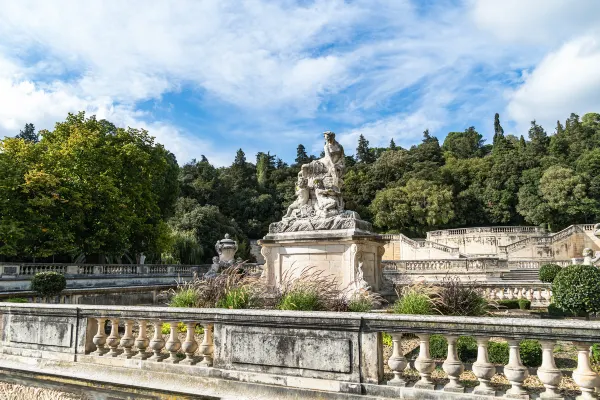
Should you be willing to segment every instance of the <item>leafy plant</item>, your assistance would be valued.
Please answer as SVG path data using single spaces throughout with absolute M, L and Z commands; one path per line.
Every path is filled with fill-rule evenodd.
M 477 358 L 477 343 L 474 338 L 467 336 L 460 336 L 457 340 L 456 347 L 457 345 L 457 352 L 460 360 L 464 362 L 468 362 Z M 435 334 L 430 336 L 430 354 L 433 359 L 445 359 L 447 356 L 447 340 L 443 335 Z
M 439 288 L 433 285 L 426 283 L 417 283 L 412 285 L 402 287 L 400 291 L 400 297 L 394 304 L 392 308 L 395 314 L 413 314 L 430 315 L 435 313 L 434 303 L 431 299 L 439 293 Z
M 519 309 L 524 310 L 530 310 L 531 308 L 531 301 L 530 301 L 526 299 L 519 299 L 518 302 Z
M 319 311 L 322 307 L 318 293 L 310 288 L 303 288 L 299 287 L 291 291 L 290 291 L 283 296 L 277 307 L 278 309 L 283 310 L 312 311 Z
M 176 290 L 173 295 L 170 299 L 169 304 L 170 307 L 188 307 L 190 308 L 195 307 L 198 303 L 198 294 L 193 287 L 183 287 L 179 290 Z
M 353 312 L 368 312 L 372 310 L 373 306 L 372 302 L 368 299 L 364 297 L 353 297 L 348 304 L 348 311 Z
M 31 290 L 36 292 L 43 296 L 56 296 L 66 288 L 66 280 L 63 274 L 51 271 L 47 272 L 40 272 L 35 274 L 31 281 Z
M 441 315 L 464 316 L 480 316 L 488 314 L 489 303 L 482 293 L 481 289 L 477 288 L 474 283 L 461 281 L 459 277 L 446 277 L 443 280 L 437 293 L 433 298 L 434 307 Z
M 24 298 L 9 298 L 5 300 L 3 300 L 4 302 L 13 303 L 28 303 L 28 300 Z
M 509 299 L 505 300 L 501 300 L 497 302 L 498 306 L 503 309 L 518 309 L 520 308 L 519 303 L 519 301 L 515 299 Z
M 225 296 L 220 298 L 216 305 L 219 308 L 237 309 L 241 309 L 248 308 L 249 300 L 249 295 L 248 291 L 246 287 L 242 286 L 242 287 L 233 288 L 225 293 Z
M 555 305 L 564 310 L 568 310 L 575 313 L 584 312 L 589 319 L 589 313 L 600 311 L 600 272 L 597 267 L 586 265 L 571 265 L 561 270 L 556 277 L 552 286 L 553 294 L 553 298 Z
M 547 283 L 552 283 L 557 275 L 562 269 L 562 267 L 556 264 L 545 264 L 540 267 L 539 273 L 539 277 L 540 281 Z
M 165 335 L 170 333 L 170 328 L 172 326 L 168 323 L 163 323 L 161 327 L 161 333 Z M 179 322 L 177 326 L 177 331 L 180 333 L 186 333 L 187 331 L 187 327 L 183 322 Z M 194 332 L 199 335 L 204 333 L 203 327 L 200 325 L 196 325 L 194 329 Z
M 524 365 L 528 367 L 537 367 L 541 365 L 542 361 L 542 350 L 541 345 L 538 341 L 534 340 L 522 340 L 520 343 L 520 351 L 519 349 L 521 359 Z

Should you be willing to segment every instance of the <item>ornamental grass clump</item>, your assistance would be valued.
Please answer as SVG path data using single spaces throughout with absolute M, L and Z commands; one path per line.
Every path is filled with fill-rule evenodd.
M 288 270 L 283 274 L 281 284 L 275 294 L 276 308 L 282 310 L 321 311 L 348 311 L 348 305 L 349 301 L 344 292 L 340 289 L 336 279 L 331 275 L 325 275 L 324 271 L 316 269 L 315 267 L 308 267 L 301 270 L 293 269 Z
M 63 274 L 52 271 L 46 272 L 40 272 L 35 274 L 31 281 L 31 290 L 36 292 L 43 296 L 55 296 L 61 293 L 66 287 L 66 280 Z
M 441 315 L 456 316 L 482 316 L 489 314 L 490 303 L 484 296 L 481 289 L 475 286 L 474 282 L 463 282 L 457 277 L 446 277 L 441 281 L 440 288 L 432 299 L 435 308 Z
M 440 289 L 430 284 L 424 283 L 416 283 L 416 284 L 405 286 L 400 290 L 399 299 L 394 303 L 393 308 L 394 313 L 399 314 L 406 314 L 427 315 L 438 314 L 432 299 L 439 294 Z

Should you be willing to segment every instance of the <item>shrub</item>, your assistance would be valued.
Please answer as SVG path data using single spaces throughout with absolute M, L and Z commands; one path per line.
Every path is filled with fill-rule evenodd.
M 509 309 L 518 309 L 520 308 L 519 301 L 515 299 L 511 299 L 509 300 L 501 300 L 497 302 L 498 306 L 500 306 L 500 308 Z
M 483 295 L 482 291 L 470 282 L 463 282 L 457 277 L 448 277 L 443 279 L 438 292 L 433 298 L 434 307 L 441 315 L 464 316 L 480 316 L 488 314 L 488 302 Z
M 488 344 L 488 353 L 489 359 L 491 363 L 496 364 L 507 365 L 509 358 L 509 350 L 508 343 L 504 342 L 503 343 L 490 341 Z
M 353 296 L 348 304 L 348 311 L 353 312 L 369 312 L 373 309 L 373 305 L 371 300 L 363 296 Z
M 534 340 L 523 340 L 520 344 L 520 351 L 519 349 L 521 359 L 524 365 L 528 367 L 537 367 L 541 365 L 542 361 L 542 349 L 541 345 L 538 341 Z
M 526 299 L 519 299 L 518 302 L 519 309 L 524 310 L 530 310 L 531 308 L 531 301 L 530 301 Z
M 394 303 L 393 308 L 394 313 L 399 314 L 406 314 L 429 315 L 433 314 L 433 306 L 431 300 L 427 295 L 423 294 L 413 293 L 405 295 Z
M 179 290 L 175 291 L 173 296 L 171 298 L 168 305 L 171 307 L 196 307 L 198 300 L 198 293 L 191 287 L 184 287 Z
M 595 312 L 600 311 L 600 272 L 597 267 L 586 265 L 571 265 L 561 270 L 556 277 L 552 286 L 553 294 L 553 298 L 555 305 L 564 310 L 568 310 L 576 313 L 585 312 L 588 317 L 590 312 Z
M 460 336 L 457 341 L 457 352 L 460 360 L 464 362 L 468 362 L 476 359 L 477 355 L 477 343 L 474 338 L 466 336 Z M 435 334 L 430 336 L 430 354 L 433 359 L 445 359 L 447 356 L 447 339 L 442 335 Z
M 28 300 L 24 298 L 9 298 L 3 301 L 13 303 L 28 303 Z
M 217 303 L 216 306 L 219 308 L 237 309 L 241 309 L 248 308 L 249 301 L 249 297 L 248 290 L 244 287 L 240 287 L 229 290 Z
M 170 332 L 170 324 L 168 323 L 163 323 L 161 327 L 161 333 L 166 335 L 171 333 Z M 181 333 L 186 333 L 187 331 L 187 327 L 183 322 L 179 322 L 177 326 L 177 331 Z M 204 333 L 203 327 L 199 324 L 195 326 L 194 332 L 199 335 Z
M 317 311 L 322 309 L 322 306 L 320 302 L 318 293 L 308 288 L 296 288 L 298 289 L 286 293 L 281 299 L 277 307 L 278 309 L 283 310 L 312 311 Z
M 431 358 L 438 359 L 445 359 L 447 356 L 447 341 L 443 335 L 435 334 L 430 336 L 430 354 Z
M 600 344 L 594 344 L 592 345 L 591 360 L 594 365 L 595 364 L 600 364 Z
M 548 283 L 552 283 L 557 275 L 562 269 L 562 267 L 556 264 L 545 264 L 540 267 L 539 273 L 539 277 L 540 281 Z
M 43 296 L 56 296 L 66 288 L 66 280 L 63 274 L 52 271 L 42 272 L 36 273 L 32 279 L 31 284 L 31 290 L 36 292 Z
M 570 311 L 559 308 L 556 304 L 552 303 L 548 305 L 548 313 L 550 316 L 559 317 L 586 317 L 588 313 L 582 312 L 574 313 Z
M 392 347 L 393 345 L 393 343 L 392 338 L 390 334 L 384 332 L 382 335 L 382 341 L 384 346 Z

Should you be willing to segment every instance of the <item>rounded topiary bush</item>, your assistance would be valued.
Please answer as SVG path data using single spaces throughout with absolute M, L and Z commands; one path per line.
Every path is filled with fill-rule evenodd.
M 539 277 L 540 281 L 547 283 L 552 283 L 555 279 L 556 275 L 562 270 L 562 267 L 556 264 L 546 264 L 542 266 L 541 265 L 539 272 Z
M 61 274 L 56 272 L 48 271 L 50 272 L 42 272 L 35 274 L 31 281 L 31 290 L 36 292 L 43 296 L 56 296 L 66 288 L 66 281 L 65 276 Z
M 556 277 L 552 285 L 553 295 L 553 301 L 555 305 L 564 310 L 568 310 L 577 313 L 585 312 L 588 316 L 590 312 L 595 312 L 600 311 L 600 271 L 595 266 L 581 265 L 571 265 L 561 270 Z
M 540 343 L 536 340 L 523 340 L 520 344 L 519 352 L 523 364 L 528 367 L 537 367 L 541 365 L 542 361 L 542 348 Z

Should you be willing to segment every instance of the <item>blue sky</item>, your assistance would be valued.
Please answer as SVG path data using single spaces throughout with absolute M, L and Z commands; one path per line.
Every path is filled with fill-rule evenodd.
M 375 146 L 388 144 L 391 138 L 404 147 L 418 143 L 425 128 L 442 140 L 449 131 L 463 130 L 472 124 L 489 140 L 495 111 L 500 113 L 506 133 L 525 134 L 533 118 L 552 133 L 557 119 L 564 119 L 571 113 L 600 112 L 600 1 L 594 0 L 464 0 L 443 1 L 374 0 L 188 1 L 130 0 L 50 1 L 0 0 L 0 135 L 15 135 L 27 121 L 47 130 L 71 112 L 82 110 L 122 125 L 145 128 L 176 155 L 181 164 L 204 153 L 215 165 L 230 165 L 236 149 L 242 147 L 251 161 L 258 151 L 269 151 L 291 163 L 298 143 L 303 143 L 312 152 L 319 153 L 324 130 L 333 130 L 351 155 L 361 132 Z

